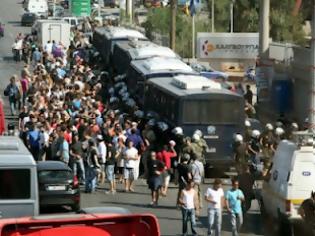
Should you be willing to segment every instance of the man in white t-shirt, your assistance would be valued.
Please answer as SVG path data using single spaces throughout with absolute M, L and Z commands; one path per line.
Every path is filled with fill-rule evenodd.
M 212 228 L 214 228 L 214 235 L 216 236 L 220 236 L 221 234 L 222 213 L 222 208 L 224 200 L 224 192 L 222 188 L 221 189 L 222 184 L 220 179 L 215 179 L 213 186 L 213 188 L 208 188 L 205 194 L 205 199 L 208 203 L 208 235 L 213 235 L 212 232 Z
M 138 151 L 134 146 L 133 142 L 130 139 L 128 142 L 128 147 L 125 152 L 125 166 L 124 170 L 125 188 L 126 193 L 127 191 L 134 192 L 133 186 L 134 176 L 134 171 L 136 167 L 137 161 L 139 158 Z

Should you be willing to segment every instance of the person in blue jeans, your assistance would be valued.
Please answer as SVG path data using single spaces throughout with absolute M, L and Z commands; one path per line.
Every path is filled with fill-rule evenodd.
M 214 229 L 214 235 L 216 236 L 220 236 L 221 234 L 222 214 L 222 208 L 224 201 L 224 192 L 222 188 L 222 184 L 220 179 L 215 179 L 213 186 L 213 188 L 208 188 L 205 194 L 205 199 L 208 203 L 208 236 L 212 235 L 212 229 Z
M 239 231 L 243 223 L 242 202 L 245 200 L 243 192 L 239 189 L 239 183 L 237 179 L 233 179 L 232 182 L 232 189 L 227 191 L 225 198 L 226 207 L 230 217 L 230 220 L 232 228 L 232 236 L 237 236 L 239 235 Z
M 96 184 L 98 172 L 100 166 L 98 162 L 98 157 L 96 147 L 94 142 L 91 138 L 88 142 L 89 147 L 87 150 L 88 154 L 87 155 L 87 163 L 85 177 L 86 178 L 85 185 L 85 191 L 86 193 L 90 193 L 95 192 L 96 188 Z
M 181 191 L 179 201 L 178 201 L 180 206 L 181 204 L 182 212 L 182 235 L 185 236 L 187 235 L 187 227 L 188 221 L 190 221 L 192 234 L 195 236 L 196 234 L 197 236 L 196 225 L 196 218 L 195 209 L 198 209 L 198 200 L 197 193 L 194 189 L 194 184 L 192 180 L 189 180 L 187 183 L 185 188 Z

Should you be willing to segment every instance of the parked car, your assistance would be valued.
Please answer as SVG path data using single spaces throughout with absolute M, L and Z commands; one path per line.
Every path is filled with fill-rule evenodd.
M 74 211 L 78 211 L 80 208 L 80 197 L 79 182 L 76 176 L 73 175 L 72 171 L 65 163 L 57 161 L 49 161 L 45 162 L 38 162 L 37 167 L 38 174 L 39 196 L 40 207 L 57 206 L 70 206 Z
M 209 66 L 207 67 L 203 65 L 195 63 L 194 62 L 191 66 L 194 70 L 200 73 L 201 75 L 210 79 L 214 79 L 218 80 L 225 81 L 228 79 L 228 74 L 224 72 L 214 70 L 214 69 Z
M 32 26 L 34 22 L 35 22 L 37 18 L 36 14 L 28 12 L 26 12 L 22 15 L 21 20 L 21 25 L 24 26 Z

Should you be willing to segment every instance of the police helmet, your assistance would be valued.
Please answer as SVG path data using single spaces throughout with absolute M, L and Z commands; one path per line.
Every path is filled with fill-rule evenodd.
M 200 136 L 199 135 L 195 133 L 194 135 L 193 133 L 192 139 L 195 141 L 199 141 L 200 140 Z
M 131 98 L 126 101 L 126 105 L 130 107 L 135 107 L 136 106 L 136 102 Z
M 198 129 L 194 131 L 194 134 L 198 134 L 201 138 L 203 135 L 203 134 L 201 130 Z
M 285 132 L 283 128 L 279 127 L 278 126 L 275 130 L 275 134 L 278 136 L 280 136 L 284 134 Z
M 292 129 L 297 131 L 299 128 L 298 124 L 295 122 L 294 121 L 291 125 L 291 127 Z
M 108 93 L 112 95 L 116 92 L 115 91 L 113 87 L 111 87 L 108 89 Z
M 154 119 L 152 118 L 156 119 L 159 119 L 159 116 L 156 112 L 150 111 L 146 114 L 146 118 L 149 119 Z
M 235 142 L 243 142 L 243 136 L 240 134 L 236 134 L 234 138 Z
M 253 130 L 251 135 L 252 135 L 253 138 L 258 138 L 260 135 L 260 131 L 258 130 Z
M 140 110 L 138 110 L 134 112 L 134 114 L 137 118 L 141 118 L 140 119 L 144 117 L 144 112 Z
M 265 130 L 272 131 L 273 129 L 273 125 L 271 123 L 267 123 L 265 127 L 267 129 Z
M 281 121 L 277 121 L 275 124 L 276 127 L 283 127 L 283 123 Z
M 120 100 L 116 97 L 111 97 L 109 101 L 110 103 L 114 103 L 119 101 Z
M 251 124 L 249 120 L 245 120 L 245 127 L 251 127 Z
M 150 126 L 154 126 L 156 122 L 154 119 L 151 119 L 146 123 Z
M 165 131 L 170 127 L 164 122 L 157 122 L 157 127 L 164 132 Z
M 172 131 L 173 134 L 178 135 L 183 135 L 184 133 L 183 134 L 183 129 L 180 127 L 175 127 Z

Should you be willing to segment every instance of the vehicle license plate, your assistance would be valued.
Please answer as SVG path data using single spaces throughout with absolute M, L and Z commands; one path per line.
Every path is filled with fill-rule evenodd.
M 48 185 L 47 190 L 52 191 L 57 191 L 66 190 L 66 186 L 62 185 L 58 186 L 49 186 Z

